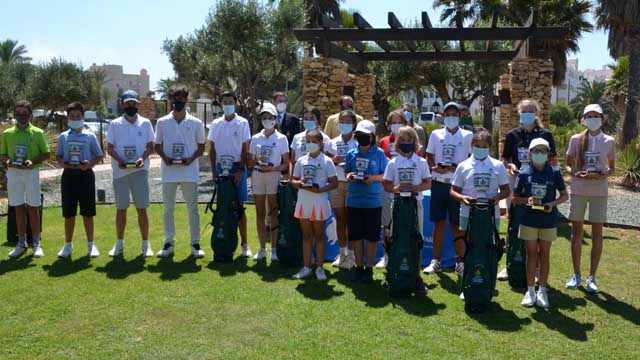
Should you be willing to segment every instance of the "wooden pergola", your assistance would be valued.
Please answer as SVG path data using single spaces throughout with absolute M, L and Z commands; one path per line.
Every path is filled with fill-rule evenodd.
M 490 61 L 511 60 L 517 56 L 534 57 L 544 57 L 546 52 L 536 43 L 541 40 L 560 40 L 568 34 L 568 27 L 537 27 L 538 11 L 533 11 L 523 27 L 498 27 L 497 17 L 494 13 L 491 26 L 482 28 L 434 28 L 426 11 L 422 13 L 422 28 L 404 28 L 393 12 L 388 13 L 389 28 L 374 28 L 358 13 L 353 14 L 356 28 L 343 28 L 327 16 L 323 17 L 321 28 L 294 29 L 294 34 L 299 41 L 309 42 L 314 45 L 318 54 L 342 60 L 349 64 L 350 70 L 357 73 L 367 72 L 367 62 L 372 61 Z M 464 41 L 486 41 L 486 51 L 466 51 Z M 492 41 L 515 41 L 512 50 L 504 51 L 491 50 Z M 433 45 L 434 51 L 419 51 L 415 41 L 429 41 Z M 442 49 L 441 43 L 460 42 L 459 50 L 449 51 Z M 362 41 L 374 41 L 382 51 L 369 51 Z M 397 50 L 388 42 L 399 42 L 407 49 Z M 338 43 L 347 45 L 346 49 Z

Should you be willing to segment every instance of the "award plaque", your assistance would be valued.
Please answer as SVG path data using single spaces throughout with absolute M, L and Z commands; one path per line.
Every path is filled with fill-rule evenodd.
M 69 158 L 69 162 L 67 162 L 71 165 L 79 165 L 81 161 L 81 155 L 83 147 L 83 143 L 77 142 L 69 142 L 68 145 Z
M 400 185 L 413 185 L 414 181 L 415 173 L 416 168 L 399 168 L 398 171 L 399 181 Z M 402 197 L 410 197 L 415 195 L 415 193 L 411 191 L 400 191 L 399 195 Z
M 271 156 L 273 152 L 273 148 L 272 148 L 268 146 L 260 146 L 258 153 L 260 159 L 265 158 L 270 159 Z M 257 166 L 263 167 L 272 166 L 272 164 L 267 160 L 258 160 L 257 164 L 259 165 Z
M 543 184 L 531 183 L 531 192 L 534 199 L 534 203 L 531 207 L 533 210 L 544 211 L 546 207 L 542 205 L 542 201 L 546 195 L 547 191 L 547 185 Z
M 26 145 L 22 145 L 18 144 L 19 145 L 15 145 L 15 157 L 12 162 L 13 165 L 19 167 L 23 166 L 27 156 L 27 152 L 28 148 Z
M 487 192 L 489 189 L 491 181 L 491 174 L 483 173 L 474 173 L 473 178 L 473 185 L 476 192 L 476 202 L 480 204 L 488 204 L 489 202 Z
M 587 167 L 586 171 L 590 174 L 596 174 L 600 172 L 597 167 L 599 163 L 600 158 L 600 154 L 597 152 L 585 152 L 584 155 L 584 162 Z
M 527 147 L 518 147 L 517 150 L 518 161 L 519 161 L 521 165 L 520 167 L 520 171 L 526 172 L 529 168 L 529 162 L 530 164 L 529 155 L 529 151 Z
M 172 146 L 172 164 L 184 164 L 185 159 L 186 161 L 185 154 L 185 145 L 181 143 L 173 143 Z
M 316 166 L 314 165 L 304 165 L 303 168 L 303 180 L 302 187 L 313 187 L 313 179 L 315 176 L 316 170 Z
M 453 166 L 453 160 L 455 155 L 456 145 L 450 144 L 443 144 L 442 153 L 443 157 L 442 162 L 437 165 L 440 167 L 447 168 Z
M 354 176 L 352 177 L 356 180 L 360 180 L 360 181 L 364 180 L 365 176 L 365 173 L 369 165 L 369 159 L 365 158 L 363 158 L 358 157 L 355 161 L 356 172 Z
M 137 150 L 136 146 L 124 146 L 124 153 L 126 164 L 126 168 L 135 168 L 136 166 L 135 161 L 136 163 L 137 154 Z
M 228 177 L 233 166 L 234 159 L 230 156 L 221 156 L 220 161 L 220 165 L 222 172 L 220 175 L 222 177 Z

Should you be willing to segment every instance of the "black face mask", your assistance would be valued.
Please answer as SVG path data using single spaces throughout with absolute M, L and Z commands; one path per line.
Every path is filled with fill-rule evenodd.
M 17 122 L 24 125 L 25 124 L 29 122 L 29 115 L 25 115 L 21 114 L 19 115 L 15 115 L 15 118 Z
M 371 139 L 370 134 L 356 134 L 356 140 L 360 146 L 369 146 L 371 143 Z
M 129 116 L 131 117 L 136 115 L 138 111 L 138 108 L 134 107 L 126 107 L 128 108 L 124 108 L 124 112 Z
M 184 110 L 186 103 L 187 102 L 181 101 L 173 101 L 173 109 L 176 111 L 180 112 Z

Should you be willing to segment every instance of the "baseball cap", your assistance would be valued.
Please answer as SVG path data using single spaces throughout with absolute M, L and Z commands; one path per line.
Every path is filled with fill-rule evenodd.
M 603 113 L 603 111 L 600 105 L 598 104 L 590 104 L 585 107 L 583 114 L 584 115 L 591 111 L 596 112 L 602 115 Z
M 362 120 L 357 124 L 356 129 L 355 131 L 364 133 L 371 134 L 375 133 L 375 126 L 371 121 L 367 120 Z
M 460 105 L 457 103 L 453 101 L 448 103 L 443 107 L 443 112 L 447 112 L 445 111 L 450 107 L 455 107 L 459 113 L 461 110 Z
M 263 104 L 261 111 L 260 109 L 260 115 L 265 112 L 269 113 L 275 117 L 277 117 L 277 112 L 275 107 L 273 104 L 264 102 L 266 103 Z
M 133 101 L 137 103 L 139 103 L 139 97 L 138 93 L 132 90 L 128 90 L 124 92 L 123 92 L 121 96 L 121 100 L 123 103 L 129 101 Z
M 536 138 L 530 142 L 529 150 L 531 150 L 537 146 L 543 145 L 544 146 L 549 150 L 550 148 L 548 141 L 542 138 Z

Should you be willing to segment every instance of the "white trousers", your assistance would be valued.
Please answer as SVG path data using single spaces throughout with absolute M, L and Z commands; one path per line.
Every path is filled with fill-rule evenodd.
M 187 207 L 190 232 L 190 236 L 191 244 L 199 243 L 200 239 L 200 221 L 197 198 L 197 182 L 171 182 L 162 184 L 163 195 L 165 243 L 169 243 L 174 244 L 175 240 L 175 226 L 174 213 L 176 201 L 176 195 L 178 186 L 180 186 Z

